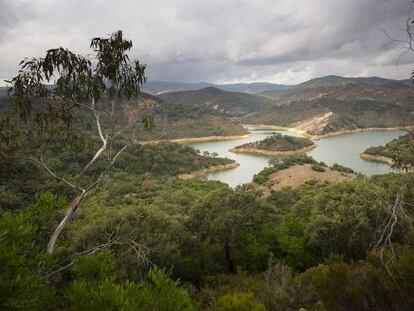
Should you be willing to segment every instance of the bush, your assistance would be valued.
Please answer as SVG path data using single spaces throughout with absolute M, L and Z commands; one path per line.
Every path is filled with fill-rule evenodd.
M 5 310 L 44 310 L 43 306 L 48 302 L 50 307 L 54 304 L 51 298 L 53 291 L 47 284 L 46 280 L 41 277 L 38 270 L 46 265 L 42 257 L 45 254 L 35 245 L 37 228 L 20 212 L 17 216 L 7 212 L 0 217 L 0 223 L 0 309 Z
M 318 164 L 314 164 L 311 166 L 312 170 L 319 172 L 324 172 L 327 170 L 324 167 Z
M 350 168 L 345 167 L 336 163 L 331 167 L 332 169 L 333 170 L 345 173 L 354 173 L 354 171 Z
M 64 310 L 126 310 L 189 311 L 193 310 L 192 302 L 186 290 L 180 287 L 178 282 L 171 280 L 169 275 L 162 270 L 155 267 L 150 269 L 147 275 L 147 279 L 140 282 L 116 282 L 116 269 L 115 262 L 110 253 L 103 253 L 88 256 L 84 256 L 77 259 L 72 269 L 76 278 L 69 285 L 64 293 L 65 303 Z
M 212 311 L 265 311 L 266 309 L 264 305 L 260 303 L 255 302 L 254 297 L 252 293 L 239 293 L 235 294 L 231 294 L 225 295 L 218 299 L 215 305 L 212 309 Z

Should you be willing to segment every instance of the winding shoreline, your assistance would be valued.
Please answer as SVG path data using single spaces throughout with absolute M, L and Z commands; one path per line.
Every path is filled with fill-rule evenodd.
M 141 141 L 137 143 L 144 145 L 147 144 L 156 144 L 164 142 L 182 143 L 197 142 L 221 141 L 230 140 L 235 140 L 247 138 L 251 136 L 251 132 L 247 134 L 241 135 L 218 136 L 214 136 L 194 137 L 183 138 L 169 139 L 153 140 L 145 141 Z
M 305 153 L 317 147 L 318 146 L 317 144 L 313 144 L 312 146 L 305 147 L 303 148 L 290 151 L 278 151 L 264 150 L 252 148 L 233 148 L 229 149 L 230 152 L 237 153 L 248 153 L 261 154 L 271 156 L 293 156 L 299 154 Z
M 370 161 L 383 162 L 388 164 L 391 165 L 393 164 L 393 160 L 390 158 L 383 156 L 367 154 L 368 153 L 361 153 L 359 158 Z
M 316 134 L 317 139 L 314 140 L 318 140 L 321 138 L 336 136 L 340 136 L 340 135 L 356 133 L 362 132 L 375 131 L 399 131 L 409 129 L 413 129 L 414 127 L 414 126 L 403 126 L 399 127 L 395 127 L 381 128 L 376 127 L 372 128 L 361 128 L 349 130 L 344 130 L 336 132 L 326 134 L 318 136 Z
M 370 131 L 399 131 L 409 129 L 414 129 L 414 126 L 409 126 L 387 127 L 378 127 L 364 128 L 360 128 L 345 130 L 319 135 L 314 135 L 310 134 L 303 130 L 293 127 L 287 127 L 270 125 L 260 124 L 255 125 L 253 124 L 244 124 L 242 125 L 248 129 L 270 129 L 277 130 L 292 131 L 297 133 L 313 141 L 316 141 L 326 137 L 340 136 L 340 135 L 356 133 Z
M 187 180 L 199 177 L 216 171 L 223 170 L 231 169 L 240 166 L 239 162 L 234 161 L 234 162 L 226 164 L 217 165 L 202 169 L 197 170 L 190 173 L 187 173 L 178 175 L 179 180 L 180 179 Z

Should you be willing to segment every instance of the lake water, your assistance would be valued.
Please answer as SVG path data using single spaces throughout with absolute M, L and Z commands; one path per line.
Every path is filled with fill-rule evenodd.
M 389 165 L 379 162 L 367 161 L 360 158 L 359 154 L 369 147 L 372 146 L 382 145 L 399 136 L 405 133 L 402 131 L 368 131 L 323 138 L 315 142 L 318 146 L 306 154 L 318 161 L 322 161 L 329 165 L 336 163 L 349 167 L 356 171 L 368 176 L 379 174 L 384 174 L 392 171 Z M 261 140 L 275 133 L 279 133 L 294 136 L 301 136 L 297 133 L 292 131 L 258 130 L 250 130 L 252 136 L 244 139 L 221 141 L 189 143 L 188 145 L 201 151 L 217 152 L 220 157 L 226 157 L 234 160 L 241 164 L 238 168 L 214 172 L 202 177 L 207 179 L 218 180 L 228 184 L 233 187 L 242 184 L 250 182 L 255 174 L 261 171 L 264 167 L 268 166 L 270 156 L 250 154 L 238 154 L 227 151 L 236 146 L 249 142 Z

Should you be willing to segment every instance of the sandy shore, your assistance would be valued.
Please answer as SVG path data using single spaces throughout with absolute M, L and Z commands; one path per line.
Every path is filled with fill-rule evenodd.
M 233 148 L 229 150 L 230 152 L 237 153 L 250 153 L 261 154 L 271 156 L 293 156 L 299 154 L 305 153 L 317 147 L 316 143 L 314 145 L 299 149 L 290 151 L 275 151 L 265 150 L 250 148 Z
M 364 153 L 361 153 L 360 156 L 362 159 L 372 161 L 382 162 L 386 163 L 390 165 L 394 164 L 393 163 L 392 159 L 384 156 L 373 155 Z
M 156 144 L 164 142 L 186 143 L 193 142 L 203 142 L 214 141 L 235 140 L 242 139 L 250 137 L 252 135 L 250 133 L 243 135 L 221 136 L 217 136 L 195 137 L 187 138 L 167 139 L 159 140 L 141 141 L 137 143 L 144 145 L 147 144 Z
M 201 169 L 190 173 L 182 174 L 178 175 L 178 178 L 185 180 L 192 179 L 212 172 L 234 168 L 239 166 L 240 165 L 237 161 L 232 163 L 212 166 L 208 168 Z
M 201 137 L 187 138 L 183 138 L 168 140 L 171 142 L 181 143 L 196 142 L 202 142 L 215 141 L 232 140 L 236 140 L 250 137 L 252 135 L 250 133 L 243 135 L 223 136 L 211 136 Z

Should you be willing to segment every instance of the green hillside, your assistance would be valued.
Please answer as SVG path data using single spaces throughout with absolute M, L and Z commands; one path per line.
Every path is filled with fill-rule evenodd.
M 118 113 L 120 120 L 134 118 L 138 119 L 148 114 L 152 115 L 155 120 L 155 128 L 150 132 L 146 132 L 142 131 L 137 134 L 140 140 L 155 140 L 215 136 L 225 136 L 244 135 L 248 133 L 244 128 L 232 121 L 219 115 L 211 113 L 209 110 L 203 107 L 192 106 L 181 106 L 166 102 L 146 93 L 142 93 L 140 98 L 138 99 L 122 103 Z M 12 110 L 11 97 L 0 97 L 0 112 L 6 113 Z M 79 122 L 89 122 L 81 115 L 79 115 Z
M 363 153 L 366 154 L 391 158 L 395 157 L 397 153 L 404 151 L 408 149 L 409 150 L 413 148 L 414 144 L 414 139 L 412 133 L 408 133 L 408 134 L 401 136 L 382 146 L 375 146 L 367 148 Z
M 287 90 L 261 93 L 265 97 L 275 101 L 275 105 L 262 111 L 257 112 L 245 118 L 242 122 L 250 124 L 261 124 L 294 127 L 298 127 L 313 135 L 322 135 L 341 131 L 377 127 L 389 127 L 408 126 L 414 124 L 414 90 L 406 80 L 398 81 L 379 78 L 346 78 L 334 76 L 328 76 L 311 80 Z
M 413 124 L 413 108 L 408 105 L 399 105 L 390 103 L 364 100 L 352 101 L 351 102 L 340 100 L 320 99 L 318 100 L 297 102 L 289 105 L 276 106 L 248 117 L 243 121 L 249 124 L 262 124 L 301 128 L 312 135 L 322 135 L 347 130 L 351 130 L 369 128 L 382 128 L 402 126 L 407 126 Z
M 211 113 L 228 117 L 242 117 L 256 111 L 261 110 L 270 105 L 273 101 L 263 97 L 239 92 L 228 92 L 212 87 L 208 87 L 200 90 L 167 93 L 159 95 L 160 98 L 168 102 L 184 107 L 195 107 L 205 109 Z

